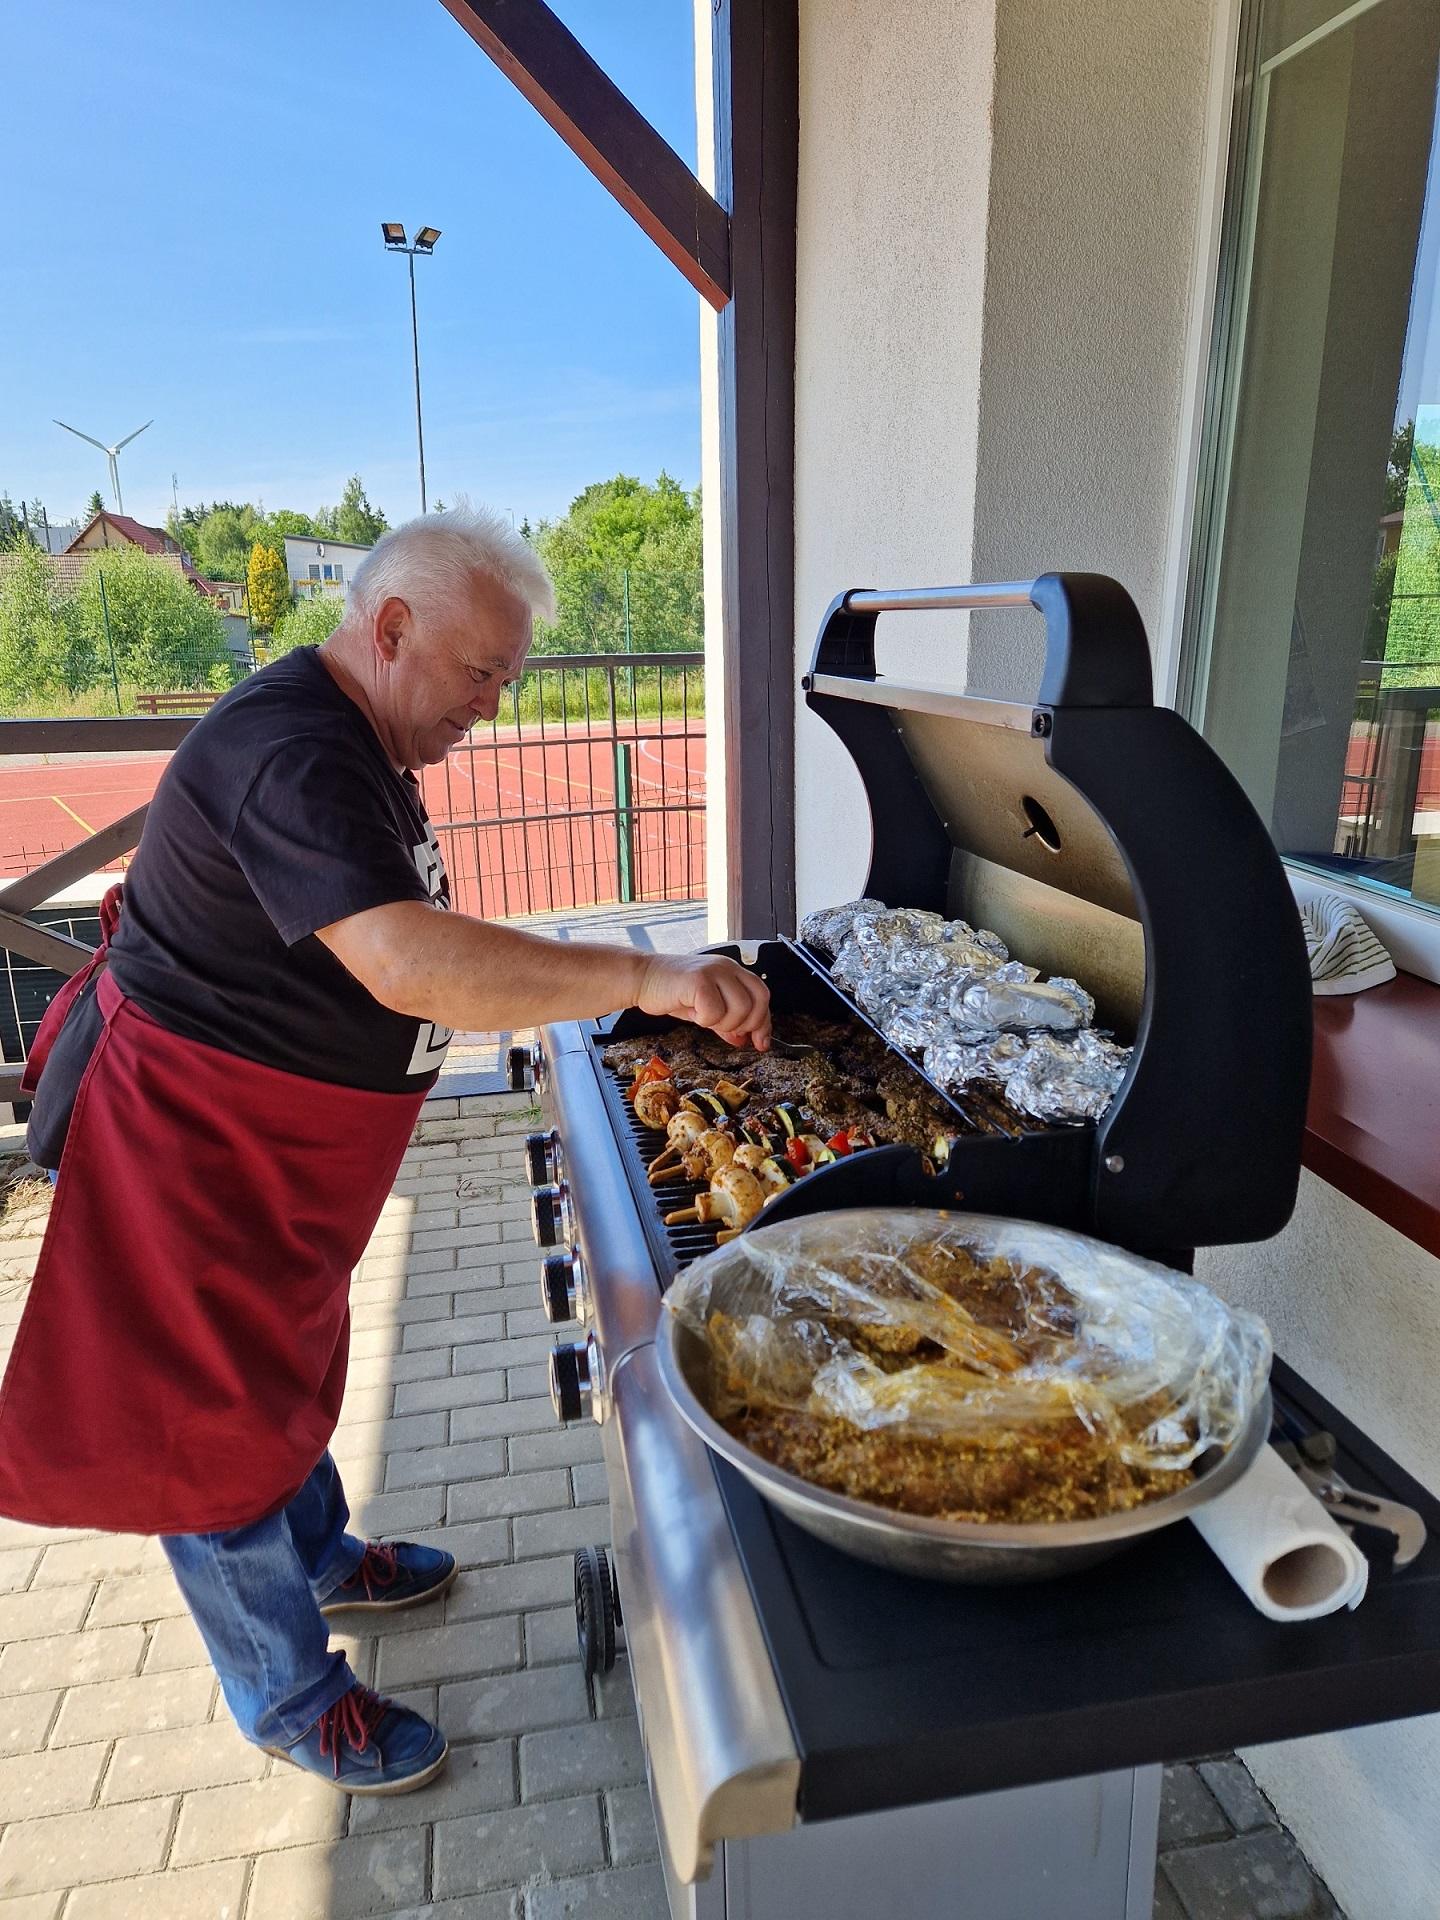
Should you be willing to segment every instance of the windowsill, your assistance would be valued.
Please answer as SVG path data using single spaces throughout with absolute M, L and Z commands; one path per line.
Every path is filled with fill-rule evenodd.
M 1303 1154 L 1305 1167 L 1431 1253 L 1440 1254 L 1440 986 L 1401 972 L 1393 981 L 1354 995 L 1318 996 L 1315 1001 L 1315 1051 Z

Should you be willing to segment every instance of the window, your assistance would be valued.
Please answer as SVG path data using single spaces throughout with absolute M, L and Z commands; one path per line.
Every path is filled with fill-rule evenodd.
M 334 578 L 337 583 L 344 584 L 344 569 L 342 564 L 336 563 L 334 567 Z
M 333 580 L 334 574 L 334 570 L 332 565 L 327 563 L 323 567 L 323 580 L 328 581 Z
M 1306 868 L 1440 910 L 1440 158 L 1436 114 L 1440 8 L 1431 0 L 1246 0 L 1196 532 L 1182 658 L 1182 703 L 1241 780 L 1288 859 Z
M 321 571 L 319 563 L 310 563 L 308 567 L 308 575 L 311 580 L 318 581 L 321 579 Z

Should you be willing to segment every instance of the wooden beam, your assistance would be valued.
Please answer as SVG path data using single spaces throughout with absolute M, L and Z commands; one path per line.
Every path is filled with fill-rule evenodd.
M 23 754 L 58 754 L 127 752 L 152 750 L 165 751 L 177 748 L 201 716 L 173 718 L 124 717 L 81 719 L 0 720 L 0 756 Z
M 451 14 L 698 291 L 716 310 L 724 308 L 731 294 L 729 219 L 687 166 L 541 0 L 441 0 Z
M 93 956 L 94 949 L 64 933 L 42 927 L 11 912 L 0 910 L 0 948 L 21 955 L 68 977 L 79 971 Z
M 137 846 L 148 809 L 149 801 L 0 889 L 0 908 L 19 915 L 49 900 L 64 887 L 104 867 L 110 861 Z
M 728 926 L 731 937 L 761 937 L 795 930 L 794 384 L 799 87 L 798 0 L 716 0 L 712 29 L 717 194 L 731 209 L 732 302 L 719 315 L 721 580 L 726 774 Z

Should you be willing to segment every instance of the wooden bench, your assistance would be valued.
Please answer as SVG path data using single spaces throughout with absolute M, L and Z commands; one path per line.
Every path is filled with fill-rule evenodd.
M 208 709 L 221 697 L 219 693 L 212 691 L 137 693 L 136 698 L 137 711 L 154 715 L 187 711 L 195 708 Z

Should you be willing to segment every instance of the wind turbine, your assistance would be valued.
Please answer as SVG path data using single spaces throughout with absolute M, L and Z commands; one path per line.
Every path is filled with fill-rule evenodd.
M 117 456 L 120 451 L 153 423 L 153 419 L 114 445 L 108 445 L 55 418 L 54 423 L 106 453 L 109 463 L 110 476 L 117 512 L 123 513 L 123 501 L 120 488 Z

